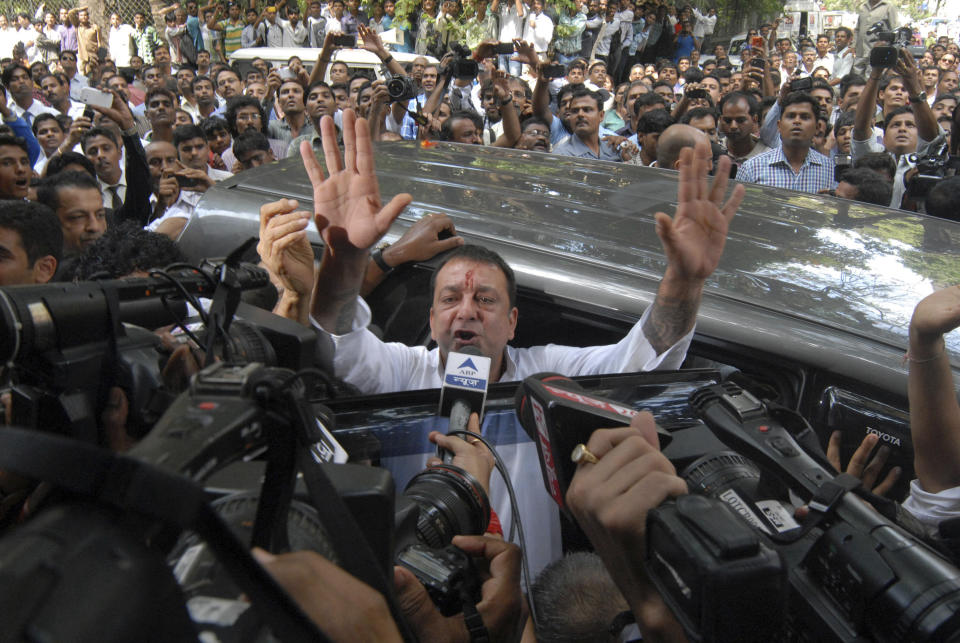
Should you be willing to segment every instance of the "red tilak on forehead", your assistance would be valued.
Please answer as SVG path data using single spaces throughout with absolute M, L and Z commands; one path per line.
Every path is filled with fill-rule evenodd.
M 474 275 L 473 270 L 468 270 L 465 274 L 464 280 L 464 284 L 465 288 L 469 290 L 473 288 L 473 277 Z

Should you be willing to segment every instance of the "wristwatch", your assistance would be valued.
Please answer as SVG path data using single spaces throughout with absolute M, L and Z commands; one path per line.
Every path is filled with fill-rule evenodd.
M 392 271 L 393 267 L 386 263 L 383 257 L 383 251 L 390 245 L 387 243 L 382 243 L 373 250 L 370 255 L 371 258 L 384 274 L 386 274 Z
M 919 103 L 927 101 L 927 96 L 925 92 L 922 92 L 916 95 L 912 95 L 908 98 L 910 103 Z

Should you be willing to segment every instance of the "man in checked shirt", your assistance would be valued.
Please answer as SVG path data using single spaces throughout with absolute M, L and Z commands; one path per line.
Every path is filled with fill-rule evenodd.
M 817 130 L 817 118 L 820 108 L 818 102 L 811 95 L 804 92 L 791 92 L 783 101 L 778 125 L 780 145 L 745 162 L 740 166 L 736 179 L 740 181 L 813 193 L 836 188 L 834 173 L 834 164 L 825 156 L 812 149 L 813 138 Z

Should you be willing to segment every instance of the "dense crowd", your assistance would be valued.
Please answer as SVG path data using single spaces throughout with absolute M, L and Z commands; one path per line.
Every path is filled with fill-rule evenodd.
M 716 24 L 716 12 L 659 3 L 579 2 L 560 9 L 533 2 L 459 4 L 425 0 L 417 12 L 397 17 L 394 2 L 371 4 L 368 16 L 357 0 L 309 3 L 306 17 L 286 1 L 268 6 L 173 4 L 160 11 L 167 27 L 157 29 L 139 12 L 130 26 L 112 13 L 109 28 L 92 24 L 86 7 L 17 18 L 15 28 L 0 15 L 0 39 L 5 127 L 23 142 L 15 156 L 28 155 L 28 166 L 10 174 L 0 192 L 4 198 L 50 193 L 30 187 L 31 171 L 49 181 L 65 169 L 84 169 L 96 182 L 112 219 L 134 221 L 176 239 L 205 189 L 229 173 L 288 156 L 306 139 L 320 149 L 320 119 L 333 116 L 339 141 L 344 109 L 351 108 L 367 120 L 374 140 L 428 139 L 519 148 L 570 156 L 676 169 L 680 151 L 703 139 L 711 144 L 713 161 L 729 155 L 738 180 L 904 208 L 949 214 L 950 181 L 932 195 L 914 185 L 916 159 L 948 150 L 957 100 L 957 42 L 929 37 L 922 58 L 903 50 L 890 67 L 869 67 L 870 48 L 886 45 L 870 24 L 897 29 L 897 11 L 884 0 L 865 4 L 858 27 L 796 39 L 780 36 L 780 20 L 749 30 L 735 60 L 720 43 L 701 53 Z M 384 81 L 334 58 L 344 35 L 379 57 L 388 76 L 410 79 L 409 95 L 391 96 Z M 260 57 L 242 68 L 228 59 L 238 48 L 312 45 L 318 53 L 311 70 L 298 56 L 274 65 Z M 110 107 L 89 109 L 84 94 L 95 88 L 118 96 Z M 70 233 L 66 242 L 69 255 L 83 247 Z M 402 66 L 393 56 L 399 51 L 418 55 Z M 96 238 L 107 226 L 100 222 L 84 238 Z M 379 36 L 394 28 L 388 45 Z
M 401 16 L 391 0 L 361 9 L 359 0 L 309 1 L 307 15 L 285 0 L 263 8 L 190 2 L 165 7 L 162 29 L 140 12 L 128 26 L 114 13 L 107 28 L 92 23 L 86 7 L 0 19 L 0 250 L 0 285 L 134 275 L 181 259 L 176 242 L 208 189 L 232 174 L 290 156 L 301 156 L 314 190 L 315 213 L 302 212 L 295 201 L 281 200 L 262 208 L 259 253 L 277 288 L 276 313 L 310 326 L 328 339 L 335 376 L 365 393 L 438 387 L 447 354 L 471 344 L 493 360 L 490 381 L 513 381 L 543 370 L 571 375 L 679 368 L 690 345 L 704 283 L 721 261 L 727 229 L 746 190 L 737 185 L 724 202 L 729 179 L 957 218 L 960 180 L 917 181 L 917 160 L 957 152 L 958 43 L 947 38 L 911 38 L 925 50 L 916 57 L 901 45 L 885 66 L 870 66 L 871 50 L 893 44 L 879 34 L 899 28 L 896 6 L 882 0 L 865 3 L 857 27 L 799 38 L 780 37 L 780 20 L 752 27 L 735 57 L 721 44 L 705 48 L 718 20 L 715 11 L 650 2 L 595 0 L 548 8 L 540 1 L 423 2 L 417 11 Z M 607 347 L 515 349 L 508 344 L 517 326 L 516 287 L 510 267 L 491 251 L 464 243 L 447 216 L 426 216 L 388 248 L 376 245 L 411 198 L 407 194 L 382 205 L 373 166 L 374 142 L 405 140 L 487 145 L 679 171 L 677 212 L 656 218 L 668 265 L 654 303 L 621 342 Z M 680 629 L 650 591 L 640 591 L 645 511 L 686 489 L 657 447 L 649 414 L 627 428 L 593 434 L 567 500 L 601 557 L 574 568 L 601 578 L 610 600 L 592 599 L 608 620 L 629 609 L 649 632 L 676 635 Z M 959 325 L 955 288 L 935 293 L 917 308 L 911 330 L 911 401 L 938 413 L 913 415 L 919 477 L 907 507 L 930 530 L 957 508 L 957 466 L 944 466 L 940 445 L 960 443 L 959 416 L 942 335 Z M 260 558 L 316 620 L 344 638 L 395 638 L 392 619 L 365 587 L 314 555 L 271 556 Z M 430 326 L 436 349 L 385 344 L 367 328 L 371 314 L 361 298 L 397 264 L 450 251 L 434 277 Z M 527 624 L 516 548 L 491 535 L 457 540 L 457 545 L 490 563 L 481 611 L 494 637 L 517 639 Z M 463 621 L 441 621 L 416 579 L 400 571 L 395 579 L 410 621 L 424 640 L 463 640 Z M 486 485 L 493 465 L 481 445 L 433 435 Z M 345 35 L 379 58 L 392 85 L 337 58 Z M 317 59 L 269 62 L 269 50 L 278 47 L 313 47 Z M 313 223 L 325 239 L 324 258 L 317 265 L 305 230 Z M 230 55 L 247 46 L 265 48 L 246 68 L 231 61 Z M 122 425 L 106 439 L 118 450 L 128 443 Z M 374 618 L 354 618 L 352 609 L 366 601 Z M 547 576 L 540 586 L 548 592 L 567 587 Z M 629 521 L 618 520 L 617 506 L 636 510 Z

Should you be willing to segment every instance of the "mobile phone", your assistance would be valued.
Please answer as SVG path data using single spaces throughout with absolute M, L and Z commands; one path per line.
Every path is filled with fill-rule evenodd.
M 501 55 L 508 55 L 514 53 L 515 49 L 513 43 L 498 43 L 494 48 L 494 53 Z
M 351 48 L 354 48 L 356 45 L 357 39 L 355 35 L 340 34 L 333 37 L 333 44 L 336 46 Z
M 79 101 L 85 104 L 99 107 L 108 108 L 112 106 L 114 95 L 108 92 L 101 91 L 92 87 L 81 87 Z
M 806 78 L 801 78 L 790 81 L 790 91 L 794 92 L 797 91 L 808 91 L 812 89 L 813 83 L 813 79 L 810 77 L 804 77 Z
M 95 112 L 92 108 L 88 106 L 84 110 L 82 114 L 83 117 L 93 122 L 95 116 Z
M 566 75 L 566 66 L 562 64 L 552 64 L 541 67 L 540 70 L 542 75 L 547 78 L 559 78 Z
M 196 187 L 198 184 L 198 180 L 196 179 L 183 176 L 177 174 L 176 177 L 178 184 L 181 188 L 187 188 Z
M 751 48 L 763 48 L 763 37 L 759 36 L 755 36 L 750 38 L 750 44 Z
M 282 80 L 291 79 L 296 78 L 294 73 L 289 67 L 285 66 L 278 70 L 279 75 Z
M 757 57 L 751 60 L 751 66 L 761 69 L 765 68 L 766 63 L 765 59 Z
M 687 100 L 705 99 L 708 97 L 708 93 L 706 90 L 697 88 L 699 89 L 693 89 L 686 93 Z

